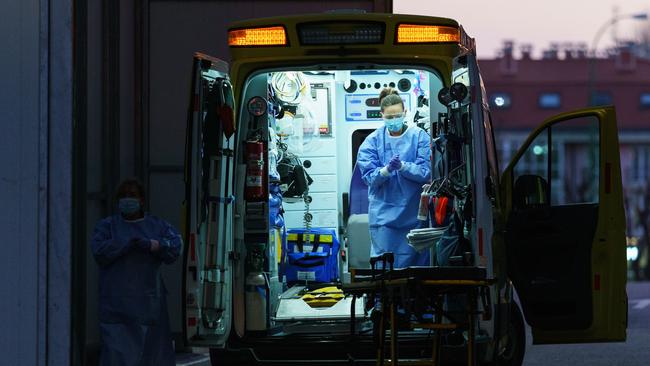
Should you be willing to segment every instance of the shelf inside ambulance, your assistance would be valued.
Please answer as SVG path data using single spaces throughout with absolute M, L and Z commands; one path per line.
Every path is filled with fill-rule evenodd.
M 335 286 L 312 290 L 303 285 L 295 285 L 286 291 L 280 297 L 277 312 L 272 319 L 281 330 L 280 335 L 320 332 L 333 333 L 346 333 L 350 331 L 350 324 L 352 304 L 352 297 L 343 295 L 342 291 Z M 371 329 L 372 325 L 368 316 L 364 315 L 365 297 L 358 297 L 354 304 L 356 324 L 356 330 L 360 332 Z
M 322 292 L 322 296 L 315 294 L 303 285 L 294 285 L 281 295 L 276 315 L 273 320 L 277 322 L 291 322 L 308 320 L 312 321 L 317 320 L 349 320 L 351 316 L 351 308 L 352 296 L 344 297 L 341 290 L 335 291 L 336 287 L 330 287 L 330 293 Z M 362 299 L 358 299 L 355 303 L 355 318 L 364 318 L 364 309 L 365 301 Z M 313 301 L 320 301 L 324 305 L 313 304 Z M 312 305 L 308 304 L 312 301 Z

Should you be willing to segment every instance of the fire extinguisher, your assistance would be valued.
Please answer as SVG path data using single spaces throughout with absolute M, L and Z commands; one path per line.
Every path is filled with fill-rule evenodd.
M 267 189 L 265 169 L 266 163 L 266 158 L 265 154 L 266 146 L 264 142 L 257 140 L 249 140 L 246 144 L 246 151 L 247 167 L 246 176 L 245 197 L 247 201 L 261 201 L 267 198 L 268 194 Z

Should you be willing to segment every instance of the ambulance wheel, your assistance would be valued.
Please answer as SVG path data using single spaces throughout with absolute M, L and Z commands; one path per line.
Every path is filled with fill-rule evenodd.
M 519 306 L 513 302 L 510 308 L 510 321 L 506 329 L 507 333 L 506 343 L 498 354 L 496 359 L 493 363 L 494 366 L 522 366 L 526 345 L 526 336 L 524 320 Z

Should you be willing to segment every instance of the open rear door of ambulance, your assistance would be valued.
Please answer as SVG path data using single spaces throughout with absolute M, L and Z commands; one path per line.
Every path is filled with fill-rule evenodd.
M 624 215 L 619 150 L 614 107 L 595 107 L 559 115 L 547 120 L 531 134 L 502 175 L 502 197 L 507 216 L 505 237 L 508 257 L 508 273 L 515 286 L 527 321 L 532 328 L 533 342 L 537 344 L 556 343 L 612 342 L 625 340 L 627 324 L 625 219 Z
M 498 167 L 491 123 L 487 115 L 488 107 L 485 103 L 485 91 L 476 56 L 472 51 L 454 59 L 452 73 L 452 83 L 461 83 L 469 89 L 469 101 L 466 112 L 471 123 L 473 136 L 473 147 L 472 151 L 474 164 L 471 165 L 476 182 L 482 182 L 474 187 L 474 197 L 472 198 L 476 213 L 476 229 L 472 242 L 474 246 L 473 251 L 476 255 L 476 264 L 486 268 L 488 279 L 493 277 L 492 261 L 488 259 L 492 257 L 492 248 L 483 244 L 491 242 L 493 235 L 493 210 L 496 197 L 495 189 L 498 178 Z
M 185 183 L 186 190 L 183 211 L 184 233 L 187 245 L 184 251 L 183 311 L 184 321 L 184 336 L 188 345 L 218 347 L 224 345 L 231 331 L 232 317 L 232 274 L 233 228 L 233 163 L 236 140 L 235 135 L 233 90 L 228 77 L 228 65 L 219 59 L 198 53 L 194 55 L 186 134 Z

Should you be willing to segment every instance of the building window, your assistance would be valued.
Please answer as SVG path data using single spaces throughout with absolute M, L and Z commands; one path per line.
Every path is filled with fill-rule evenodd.
M 556 109 L 561 107 L 561 99 L 559 93 L 543 93 L 539 96 L 538 103 L 539 107 L 545 109 Z
M 631 175 L 634 182 L 646 183 L 650 177 L 650 145 L 639 145 L 634 145 L 633 152 L 633 162 Z
M 640 107 L 643 109 L 650 109 L 650 92 L 646 93 L 641 93 L 640 98 Z
M 594 106 L 608 105 L 612 104 L 612 97 L 610 93 L 609 92 L 601 91 L 597 91 L 592 94 L 591 101 L 591 105 Z
M 511 103 L 511 99 L 510 94 L 506 93 L 495 93 L 493 94 L 492 94 L 489 101 L 490 101 L 490 106 L 494 108 L 501 109 L 505 109 L 510 107 Z

